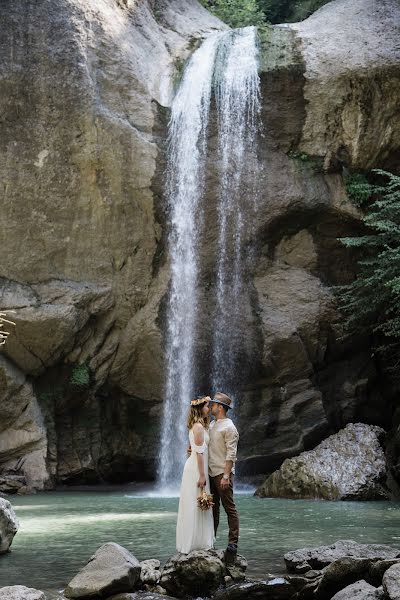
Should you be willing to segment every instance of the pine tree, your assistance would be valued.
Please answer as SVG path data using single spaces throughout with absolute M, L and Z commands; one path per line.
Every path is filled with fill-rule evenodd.
M 368 204 L 367 210 L 362 220 L 366 228 L 366 233 L 357 237 L 341 238 L 341 242 L 348 247 L 360 249 L 363 258 L 358 261 L 359 271 L 355 280 L 350 284 L 337 288 L 339 307 L 345 316 L 345 324 L 348 331 L 372 334 L 377 342 L 376 350 L 383 357 L 386 368 L 394 372 L 400 363 L 400 177 L 381 170 L 371 172 L 381 180 L 381 185 L 371 184 L 365 179 L 353 177 L 348 186 L 349 195 L 360 205 Z

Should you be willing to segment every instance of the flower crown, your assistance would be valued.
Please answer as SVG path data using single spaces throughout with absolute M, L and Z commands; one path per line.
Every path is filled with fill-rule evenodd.
M 195 399 L 191 401 L 191 406 L 196 406 L 207 403 L 207 402 L 211 400 L 212 399 L 208 396 L 204 397 L 203 397 Z

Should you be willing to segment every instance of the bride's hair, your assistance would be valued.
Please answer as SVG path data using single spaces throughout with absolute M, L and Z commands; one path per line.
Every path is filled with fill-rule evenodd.
M 202 413 L 202 409 L 206 403 L 210 400 L 210 397 L 206 396 L 200 399 L 192 400 L 188 416 L 187 426 L 190 431 L 194 424 L 198 422 L 202 424 L 205 429 L 208 429 L 210 420 L 208 416 L 205 417 Z

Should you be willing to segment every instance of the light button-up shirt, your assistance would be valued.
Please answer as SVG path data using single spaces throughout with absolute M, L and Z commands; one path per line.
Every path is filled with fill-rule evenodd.
M 237 456 L 237 448 L 239 437 L 238 431 L 230 418 L 214 420 L 210 423 L 209 430 L 210 439 L 209 444 L 209 453 L 208 457 L 209 465 L 209 475 L 214 477 L 223 473 L 225 469 L 225 461 L 233 461 L 232 472 L 235 473 L 235 464 Z

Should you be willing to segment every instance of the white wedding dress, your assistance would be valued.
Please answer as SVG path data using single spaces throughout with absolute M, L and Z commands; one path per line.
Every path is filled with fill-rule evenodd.
M 189 439 L 192 451 L 190 456 L 186 461 L 183 472 L 180 495 L 176 534 L 176 545 L 177 551 L 186 554 L 194 550 L 207 550 L 213 547 L 214 541 L 214 531 L 212 509 L 202 510 L 197 506 L 197 498 L 201 491 L 197 485 L 199 477 L 199 472 L 197 462 L 197 452 L 203 453 L 206 478 L 206 484 L 205 491 L 210 494 L 210 489 L 208 471 L 208 455 L 209 435 L 206 429 L 204 432 L 204 442 L 203 446 L 197 446 L 194 442 L 194 436 L 192 428 L 189 432 Z

